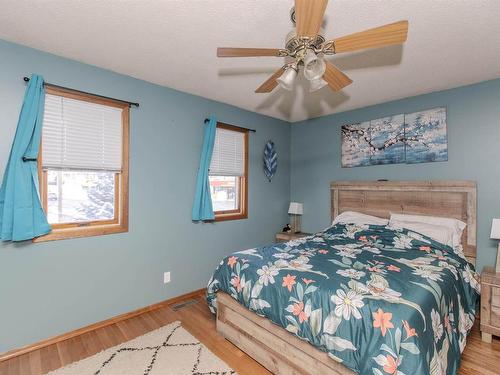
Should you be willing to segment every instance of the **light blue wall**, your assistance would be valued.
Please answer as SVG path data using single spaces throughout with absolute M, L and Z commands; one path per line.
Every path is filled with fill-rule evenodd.
M 205 286 L 210 274 L 222 256 L 234 250 L 269 243 L 287 220 L 286 211 L 290 198 L 304 203 L 303 230 L 318 231 L 329 225 L 329 182 L 341 179 L 470 179 L 478 181 L 478 269 L 495 261 L 496 243 L 489 239 L 491 217 L 500 217 L 500 166 L 500 79 L 455 89 L 392 102 L 294 124 L 290 127 L 288 123 L 65 59 L 0 40 L 0 175 L 4 170 L 15 129 L 25 87 L 21 77 L 34 72 L 42 74 L 48 82 L 106 95 L 141 102 L 140 109 L 131 108 L 130 207 L 130 232 L 125 234 L 34 244 L 0 244 L 0 352 L 15 348 Z M 413 165 L 397 165 L 344 169 L 340 167 L 340 126 L 345 123 L 367 120 L 391 114 L 415 111 L 445 105 L 448 112 L 449 162 Z M 203 133 L 202 119 L 213 113 L 225 122 L 258 129 L 250 137 L 249 219 L 215 224 L 192 224 L 190 217 L 194 186 Z M 261 170 L 262 150 L 267 139 L 274 139 L 279 153 L 279 170 L 272 183 L 267 182 Z M 163 271 L 172 271 L 172 282 L 165 286 L 162 282 Z
M 140 108 L 131 108 L 130 181 L 130 233 L 36 244 L 0 244 L 0 352 L 21 346 L 89 324 L 205 286 L 213 270 L 223 256 L 234 250 L 271 242 L 287 219 L 286 213 L 290 191 L 289 155 L 290 127 L 287 123 L 216 102 L 176 91 L 20 46 L 0 41 L 0 174 L 2 174 L 7 160 L 25 88 L 22 76 L 35 72 L 42 74 L 48 82 L 109 96 L 140 102 Z M 245 220 L 212 224 L 193 224 L 190 219 L 195 182 L 203 135 L 203 119 L 212 114 L 227 123 L 258 129 L 250 134 L 249 219 Z M 279 171 L 271 183 L 267 182 L 262 170 L 262 150 L 267 139 L 275 140 L 279 154 Z M 172 271 L 172 282 L 164 286 L 163 271 Z
M 321 230 L 330 224 L 330 198 L 329 183 L 334 180 L 415 179 L 465 179 L 478 181 L 478 255 L 477 264 L 480 271 L 484 265 L 494 264 L 496 253 L 496 242 L 489 239 L 491 219 L 500 215 L 500 79 L 460 88 L 409 98 L 293 124 L 292 133 L 291 199 L 304 203 L 303 230 L 311 232 Z M 408 113 L 438 106 L 447 106 L 448 142 L 448 151 L 449 161 L 414 165 L 396 165 L 349 168 L 341 168 L 341 136 L 340 129 L 342 124 L 374 119 L 393 114 Z

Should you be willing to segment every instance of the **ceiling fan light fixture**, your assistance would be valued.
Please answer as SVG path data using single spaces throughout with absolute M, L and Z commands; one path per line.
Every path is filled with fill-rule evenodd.
M 303 61 L 304 65 L 304 75 L 306 79 L 311 80 L 315 80 L 322 77 L 326 70 L 326 66 L 325 61 L 321 58 L 313 51 L 309 49 L 306 53 Z
M 293 89 L 293 85 L 297 76 L 298 69 L 292 65 L 290 65 L 290 66 L 286 68 L 285 72 L 278 78 L 276 80 L 280 86 L 281 87 L 286 90 L 290 91 Z
M 313 79 L 309 81 L 310 88 L 309 86 L 309 92 L 314 92 L 322 88 L 328 84 L 324 79 L 320 77 L 320 78 Z

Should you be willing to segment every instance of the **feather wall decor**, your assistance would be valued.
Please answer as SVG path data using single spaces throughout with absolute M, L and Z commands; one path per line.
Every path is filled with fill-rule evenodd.
M 278 160 L 278 156 L 276 151 L 274 142 L 270 140 L 266 144 L 264 150 L 264 155 L 263 162 L 264 172 L 270 183 L 277 170 Z

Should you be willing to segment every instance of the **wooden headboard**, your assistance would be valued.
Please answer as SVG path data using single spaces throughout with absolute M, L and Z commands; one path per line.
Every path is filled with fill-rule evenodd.
M 337 181 L 331 183 L 331 210 L 332 220 L 339 214 L 345 211 L 354 211 L 385 218 L 389 218 L 391 213 L 400 213 L 447 217 L 460 219 L 468 224 L 462 238 L 464 252 L 469 261 L 475 264 L 476 254 L 476 183 L 472 181 L 445 181 L 437 180 L 435 181 Z

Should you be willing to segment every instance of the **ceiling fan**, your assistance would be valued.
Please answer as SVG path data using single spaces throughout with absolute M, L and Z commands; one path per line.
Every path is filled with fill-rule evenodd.
M 284 49 L 261 48 L 217 48 L 217 57 L 253 57 L 262 56 L 289 57 L 293 61 L 284 65 L 259 87 L 254 92 L 259 93 L 269 93 L 278 85 L 287 90 L 291 90 L 298 73 L 301 68 L 305 77 L 310 83 L 310 93 L 328 85 L 333 91 L 338 91 L 352 83 L 351 79 L 330 62 L 325 60 L 323 56 L 372 48 L 376 48 L 405 43 L 407 38 L 408 21 L 400 21 L 327 41 L 319 33 L 328 0 L 295 0 L 295 6 L 292 10 L 291 17 L 296 27 L 286 36 L 286 44 Z

